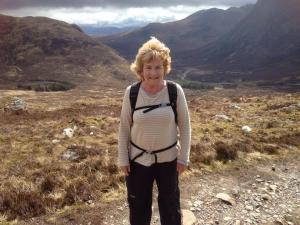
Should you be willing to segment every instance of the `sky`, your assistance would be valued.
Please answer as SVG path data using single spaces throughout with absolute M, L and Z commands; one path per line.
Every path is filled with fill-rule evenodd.
M 101 26 L 115 26 L 119 27 L 130 26 L 137 26 L 146 24 L 152 22 L 168 22 L 182 19 L 199 10 L 214 8 L 226 9 L 233 6 L 237 7 L 248 4 L 254 4 L 257 0 L 156 0 L 158 1 L 150 0 L 0 0 L 0 14 L 15 16 L 43 16 L 71 23 L 82 24 L 87 24 Z

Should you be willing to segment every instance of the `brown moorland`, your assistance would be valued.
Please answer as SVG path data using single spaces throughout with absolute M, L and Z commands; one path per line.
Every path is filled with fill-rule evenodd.
M 100 88 L 95 86 L 88 89 L 76 88 L 66 92 L 42 92 L 11 90 L 1 90 L 0 93 L 3 110 L 3 102 L 13 96 L 21 98 L 27 103 L 27 111 L 17 114 L 0 111 L 0 202 L 1 224 L 15 224 L 25 222 L 25 224 L 79 224 L 84 222 L 87 217 L 95 218 L 95 224 L 101 224 L 101 220 L 106 216 L 106 208 L 108 204 L 119 199 L 124 199 L 125 190 L 124 185 L 124 178 L 116 166 L 117 148 L 117 137 L 119 118 L 124 90 L 117 88 Z M 233 89 L 197 90 L 186 90 L 191 117 L 192 129 L 191 164 L 187 176 L 191 176 L 199 170 L 213 170 L 228 166 L 233 162 L 240 162 L 240 167 L 256 154 L 271 156 L 285 155 L 290 152 L 299 151 L 300 143 L 300 93 L 286 93 L 254 88 L 238 87 Z M 88 213 L 81 216 L 77 215 L 77 210 L 86 210 L 97 206 L 97 214 L 92 216 Z M 65 137 L 62 130 L 66 128 L 71 128 L 75 130 L 72 138 Z M 249 132 L 241 130 L 243 126 L 248 126 L 253 130 Z

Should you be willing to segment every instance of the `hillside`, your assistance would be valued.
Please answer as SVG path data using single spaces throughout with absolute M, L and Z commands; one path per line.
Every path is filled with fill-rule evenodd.
M 63 81 L 72 83 L 81 86 L 90 83 L 97 83 L 100 85 L 122 85 L 125 80 L 129 80 L 133 78 L 128 68 L 128 63 L 113 50 L 94 40 L 90 37 L 84 34 L 78 26 L 68 24 L 64 22 L 42 17 L 29 17 L 19 18 L 2 15 L 0 15 L 0 76 L 1 86 L 13 87 L 17 84 L 23 83 L 29 81 Z
M 100 37 L 101 36 L 105 36 L 123 32 L 129 32 L 133 30 L 137 29 L 140 27 L 131 26 L 125 27 L 107 26 L 100 26 L 84 24 L 81 24 L 80 27 L 83 31 L 85 33 L 92 36 L 96 36 Z
M 198 67 L 199 70 L 210 71 L 205 77 L 199 73 L 191 74 L 189 78 L 198 79 L 211 79 L 222 80 L 226 79 L 265 80 L 269 79 L 273 80 L 288 79 L 299 79 L 300 65 L 300 6 L 299 1 L 295 0 L 283 1 L 285 0 L 259 0 L 250 14 L 246 17 L 229 33 L 218 40 L 204 47 L 187 52 L 184 56 L 179 59 L 184 66 Z
M 166 43 L 171 49 L 174 56 L 182 52 L 201 47 L 215 40 L 229 31 L 243 18 L 249 13 L 252 8 L 252 5 L 248 5 L 240 8 L 230 8 L 227 10 L 216 9 L 202 10 L 195 13 L 182 20 L 166 23 L 152 23 L 144 27 L 131 32 L 96 38 L 105 44 L 115 49 L 126 59 L 131 60 L 134 58 L 137 50 L 150 36 L 154 36 Z

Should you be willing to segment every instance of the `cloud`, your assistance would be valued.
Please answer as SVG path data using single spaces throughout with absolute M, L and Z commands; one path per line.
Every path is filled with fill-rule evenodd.
M 239 6 L 256 2 L 256 0 L 177 0 L 156 0 L 158 1 L 148 0 L 0 0 L 0 14 L 2 14 L 19 17 L 30 16 L 42 16 L 64 21 L 69 23 L 97 25 L 98 26 L 116 26 L 120 27 L 129 26 L 141 26 L 153 22 L 168 22 L 182 19 L 197 11 L 214 7 L 224 9 L 233 6 Z
M 150 8 L 138 8 L 110 9 L 98 7 L 69 8 L 59 8 L 55 9 L 47 8 L 26 8 L 14 10 L 6 10 L 6 14 L 13 16 L 42 16 L 64 21 L 69 23 L 97 25 L 102 26 L 116 26 L 120 27 L 129 26 L 139 26 L 144 25 L 148 23 L 155 22 L 166 22 L 183 19 L 184 18 L 198 10 L 207 9 L 207 6 L 200 6 L 196 7 L 186 6 L 178 6 L 174 7 L 170 7 L 164 8 L 160 7 Z M 2 12 L 0 9 L 0 15 Z
M 128 8 L 151 7 L 168 7 L 181 5 L 192 6 L 206 5 L 217 6 L 221 5 L 224 6 L 239 6 L 251 3 L 255 3 L 257 0 L 184 0 L 186 1 L 178 0 L 155 0 L 157 1 L 149 0 L 0 0 L 0 10 L 11 10 L 23 8 L 37 7 L 60 8 L 75 8 L 88 7 L 119 8 Z

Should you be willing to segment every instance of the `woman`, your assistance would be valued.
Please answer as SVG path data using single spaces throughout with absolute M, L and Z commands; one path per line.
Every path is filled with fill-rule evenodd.
M 171 63 L 170 50 L 160 41 L 153 37 L 143 45 L 139 50 L 134 63 L 131 65 L 131 69 L 137 76 L 140 82 L 130 86 L 126 89 L 123 101 L 119 130 L 118 163 L 121 169 L 126 176 L 126 181 L 130 214 L 130 225 L 150 225 L 152 210 L 152 192 L 154 180 L 156 181 L 158 192 L 158 202 L 161 225 L 181 225 L 182 221 L 181 217 L 178 181 L 178 175 L 185 171 L 189 162 L 190 140 L 191 133 L 190 128 L 190 119 L 187 104 L 184 93 L 180 85 L 165 80 L 171 69 Z

